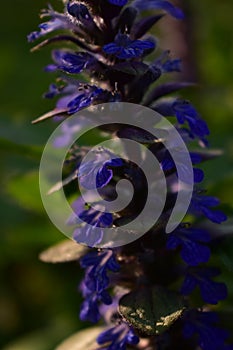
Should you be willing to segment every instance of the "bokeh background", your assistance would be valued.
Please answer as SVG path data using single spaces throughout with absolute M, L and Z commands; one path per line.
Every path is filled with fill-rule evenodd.
M 38 253 L 48 246 L 64 238 L 62 234 L 54 228 L 47 217 L 40 200 L 38 184 L 38 169 L 41 152 L 46 141 L 55 126 L 50 122 L 32 126 L 31 120 L 50 109 L 53 103 L 40 98 L 54 77 L 43 72 L 43 67 L 50 62 L 50 47 L 32 54 L 25 36 L 37 27 L 39 21 L 38 14 L 40 9 L 46 6 L 46 1 L 10 0 L 1 2 L 0 21 L 1 25 L 0 66 L 1 101 L 0 118 L 0 151 L 1 155 L 0 216 L 1 239 L 0 250 L 0 348 L 7 350 L 50 350 L 64 338 L 84 325 L 80 323 L 78 316 L 80 297 L 77 291 L 77 287 L 81 274 L 78 264 L 74 263 L 54 265 L 44 264 L 38 260 Z M 210 144 L 213 148 L 225 150 L 223 156 L 203 165 L 206 175 L 205 184 L 209 193 L 218 195 L 223 203 L 223 207 L 232 217 L 233 201 L 233 89 L 232 81 L 233 73 L 233 30 L 232 25 L 233 5 L 230 0 L 209 0 L 201 1 L 185 0 L 184 4 L 188 15 L 183 37 L 180 33 L 181 27 L 171 21 L 161 25 L 161 35 L 160 44 L 166 48 L 169 45 L 186 59 L 186 77 L 198 81 L 197 87 L 183 92 L 183 96 L 192 100 L 194 104 L 208 123 L 211 129 Z M 223 267 L 224 273 L 223 277 L 229 285 L 230 295 L 225 307 L 232 310 L 233 294 L 233 242 L 224 248 L 218 261 Z M 61 1 L 55 0 L 49 2 L 58 8 L 62 8 Z M 186 43 L 189 53 L 183 51 L 180 39 Z M 229 234 L 233 232 L 233 226 L 230 220 L 227 226 Z

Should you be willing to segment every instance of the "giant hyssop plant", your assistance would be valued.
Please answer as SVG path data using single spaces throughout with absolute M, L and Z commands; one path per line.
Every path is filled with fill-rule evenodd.
M 217 198 L 206 195 L 202 185 L 204 174 L 198 165 L 214 155 L 207 150 L 209 133 L 208 126 L 190 102 L 179 97 L 166 97 L 190 85 L 190 82 L 168 81 L 164 79 L 169 73 L 178 72 L 182 69 L 181 61 L 170 57 L 169 51 L 163 52 L 157 48 L 156 39 L 147 33 L 167 14 L 181 21 L 184 17 L 181 10 L 166 0 L 64 0 L 64 13 L 56 12 L 51 6 L 41 14 L 49 19 L 39 25 L 39 29 L 28 36 L 30 42 L 43 39 L 33 50 L 52 44 L 59 44 L 67 47 L 52 50 L 53 63 L 46 67 L 46 71 L 58 73 L 57 84 L 52 84 L 45 96 L 49 98 L 58 97 L 55 108 L 39 118 L 35 122 L 51 118 L 56 122 L 67 120 L 67 129 L 57 141 L 56 147 L 64 146 L 77 125 L 69 122 L 69 117 L 86 107 L 108 102 L 127 102 L 146 106 L 171 120 L 190 150 L 195 186 L 187 215 L 181 224 L 171 233 L 165 234 L 166 222 L 177 195 L 177 168 L 170 154 L 161 143 L 147 132 L 136 127 L 117 124 L 103 128 L 111 137 L 126 138 L 140 142 L 156 156 L 169 184 L 169 191 L 161 218 L 144 236 L 130 244 L 115 248 L 91 248 L 102 241 L 102 235 L 97 235 L 82 223 L 74 230 L 73 239 L 78 243 L 67 242 L 45 251 L 41 256 L 44 261 L 80 260 L 80 265 L 86 272 L 79 286 L 84 299 L 79 315 L 82 321 L 101 322 L 99 327 L 90 328 L 60 345 L 59 349 L 114 350 L 137 349 L 154 350 L 177 349 L 228 350 L 233 349 L 228 343 L 229 333 L 220 326 L 218 315 L 212 307 L 227 297 L 227 289 L 224 283 L 214 280 L 220 272 L 218 268 L 212 266 L 210 258 L 212 248 L 219 237 L 214 229 L 208 229 L 207 219 L 217 225 L 226 220 L 225 213 L 215 208 L 220 203 Z M 115 186 L 119 178 L 128 178 L 134 185 L 134 198 L 126 209 L 116 213 L 99 212 L 79 197 L 73 206 L 77 215 L 85 222 L 99 228 L 109 227 L 118 228 L 138 215 L 146 201 L 146 180 L 138 166 L 119 157 L 115 159 L 103 162 L 100 152 L 107 153 L 108 149 L 102 149 L 87 166 L 80 166 L 80 159 L 90 150 L 88 146 L 73 145 L 66 162 L 66 173 L 76 171 L 73 181 L 79 180 L 82 187 L 91 188 L 90 172 L 96 174 L 96 186 L 107 201 L 115 198 Z M 80 245 L 87 236 L 91 245 L 87 247 Z M 96 133 L 101 133 L 101 129 L 96 129 Z

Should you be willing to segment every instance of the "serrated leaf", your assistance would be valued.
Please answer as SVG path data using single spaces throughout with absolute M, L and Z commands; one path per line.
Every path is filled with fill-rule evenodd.
M 50 247 L 44 251 L 39 255 L 39 259 L 44 262 L 49 263 L 60 263 L 74 261 L 80 259 L 88 250 L 89 249 L 85 246 L 71 240 L 66 240 L 62 241 L 57 244 Z
M 96 341 L 97 336 L 104 330 L 104 327 L 92 327 L 94 328 L 86 329 L 84 330 L 76 333 L 65 340 L 59 345 L 57 346 L 55 350 L 95 350 L 99 347 Z
M 176 320 L 180 318 L 184 309 L 184 305 L 179 295 L 162 287 L 153 287 L 149 288 L 144 288 L 130 293 L 122 297 L 119 304 L 119 311 L 125 320 L 131 324 L 131 325 L 145 334 L 152 335 L 159 334 L 163 332 L 173 324 Z

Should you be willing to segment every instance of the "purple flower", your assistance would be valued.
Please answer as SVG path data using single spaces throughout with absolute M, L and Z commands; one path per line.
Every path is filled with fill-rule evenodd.
M 83 108 L 90 106 L 102 93 L 103 95 L 103 91 L 102 89 L 95 86 L 89 86 L 81 92 L 67 104 L 68 112 L 68 114 L 73 114 L 77 112 Z
M 189 102 L 181 100 L 176 100 L 172 106 L 172 108 L 174 111 L 177 118 L 177 120 L 180 124 L 184 124 L 186 121 L 189 125 L 190 129 L 193 134 L 197 136 L 202 138 L 209 134 L 209 131 L 206 123 L 200 118 L 198 114 L 194 108 Z
M 120 267 L 116 260 L 116 259 L 112 250 L 105 250 L 100 252 L 96 251 L 93 251 L 84 256 L 81 260 L 80 263 L 83 268 L 90 268 L 87 278 L 85 280 L 85 284 L 90 291 L 99 293 L 106 289 L 109 284 L 109 279 L 107 275 L 107 271 L 109 270 L 113 272 L 117 272 Z
M 69 144 L 71 144 L 74 139 L 75 135 L 81 130 L 88 125 L 88 121 L 87 119 L 82 117 L 83 116 L 77 116 L 79 117 L 74 117 L 70 120 L 68 119 L 62 122 L 60 130 L 61 130 L 61 134 L 55 137 L 53 143 L 53 144 L 55 148 L 59 148 L 67 146 Z
M 169 173 L 175 171 L 178 164 L 180 165 L 180 168 L 183 172 L 183 179 L 187 178 L 186 177 L 185 175 L 186 171 L 186 164 L 184 164 L 183 160 L 183 156 L 181 152 L 177 152 L 176 161 L 176 165 L 174 161 L 174 160 L 168 151 L 166 151 L 162 160 L 161 161 L 161 167 L 163 170 L 164 171 Z M 204 173 L 201 169 L 195 168 L 193 168 L 193 172 L 194 180 L 195 183 L 199 183 L 203 181 L 204 177 Z M 190 157 L 193 164 L 197 164 L 195 162 L 197 161 L 197 157 L 196 156 L 193 160 L 192 158 L 192 154 L 190 154 Z M 200 160 L 201 162 L 201 157 Z
M 147 40 L 131 40 L 128 35 L 124 34 L 119 34 L 115 37 L 115 41 L 104 46 L 103 49 L 104 52 L 110 55 L 114 55 L 119 58 L 122 59 L 129 59 L 142 56 L 143 55 L 145 50 L 150 50 L 155 48 L 155 44 L 151 41 Z
M 172 59 L 174 60 L 169 59 L 167 60 L 162 64 L 161 68 L 162 72 L 168 73 L 173 72 L 180 72 L 181 70 L 181 60 L 179 59 Z
M 197 193 L 193 195 L 191 203 L 189 210 L 192 213 L 196 215 L 203 215 L 205 216 L 211 221 L 219 224 L 227 220 L 227 217 L 222 211 L 218 210 L 213 210 L 209 208 L 216 207 L 220 203 L 219 199 L 215 197 L 201 195 Z
M 127 345 L 134 345 L 138 344 L 139 340 L 139 339 L 135 334 L 132 327 L 129 327 L 126 323 L 122 322 L 121 324 L 107 330 L 100 334 L 97 339 L 98 344 L 102 345 L 109 344 L 103 349 L 110 350 L 125 350 L 127 349 Z
M 43 17 L 48 16 L 52 17 L 50 18 L 52 19 L 47 22 L 41 23 L 39 26 L 40 31 L 35 31 L 29 34 L 28 37 L 28 42 L 32 42 L 54 31 L 62 29 L 72 29 L 73 27 L 72 23 L 71 23 L 65 15 L 58 13 L 53 10 L 51 6 L 43 13 Z
M 227 296 L 227 289 L 224 283 L 215 282 L 210 279 L 220 273 L 216 269 L 208 268 L 199 268 L 188 268 L 181 290 L 182 295 L 187 295 L 191 294 L 194 289 L 198 286 L 200 289 L 202 298 L 206 303 L 213 304 L 217 304 L 220 300 L 224 300 Z
M 135 149 L 135 154 L 140 163 L 126 161 L 104 148 L 96 148 L 90 152 L 90 147 L 71 147 L 71 153 L 64 164 L 66 172 L 72 171 L 59 186 L 78 180 L 86 195 L 73 202 L 73 213 L 66 223 L 73 226 L 73 240 L 90 247 L 105 247 L 97 250 L 91 249 L 81 260 L 81 265 L 85 270 L 85 275 L 80 287 L 84 300 L 81 306 L 80 319 L 97 323 L 102 316 L 108 328 L 97 339 L 100 348 L 104 350 L 125 350 L 129 348 L 187 348 L 187 342 L 184 338 L 190 338 L 190 350 L 199 347 L 203 350 L 232 350 L 232 346 L 225 344 L 227 333 L 216 327 L 217 319 L 215 314 L 191 309 L 197 300 L 190 295 L 198 286 L 204 303 L 215 304 L 227 297 L 226 285 L 212 279 L 219 274 L 216 270 L 200 264 L 207 263 L 210 257 L 210 234 L 197 226 L 201 214 L 219 224 L 227 218 L 220 210 L 211 210 L 220 203 L 215 197 L 205 196 L 196 188 L 189 208 L 195 226 L 182 223 L 167 236 L 164 228 L 173 208 L 179 191 L 191 182 L 200 183 L 204 177 L 203 171 L 196 166 L 208 157 L 208 153 L 189 152 L 193 167 L 193 176 L 188 176 L 187 165 L 184 161 L 184 156 L 175 142 L 172 148 L 174 161 L 166 147 L 166 132 L 156 139 L 142 128 L 131 125 L 113 123 L 103 129 L 110 138 L 128 138 L 144 145 L 158 160 L 166 179 L 167 195 L 160 217 L 143 238 L 129 245 L 108 250 L 108 230 L 118 235 L 125 224 L 131 223 L 146 207 L 148 190 L 153 191 L 154 186 L 149 186 L 143 167 L 145 158 L 140 146 Z M 174 127 L 187 145 L 197 139 L 200 146 L 207 146 L 208 126 L 190 102 L 177 98 L 165 97 L 193 84 L 179 81 L 156 83 L 165 73 L 181 71 L 181 59 L 171 58 L 168 50 L 156 55 L 152 62 L 145 62 L 144 58 L 156 48 L 156 40 L 145 35 L 164 15 L 160 12 L 165 12 L 176 18 L 183 18 L 183 12 L 167 0 L 66 0 L 63 14 L 54 11 L 51 7 L 41 15 L 51 17 L 39 26 L 39 30 L 28 35 L 29 41 L 33 41 L 57 30 L 61 31 L 41 42 L 35 49 L 54 43 L 72 44 L 72 48 L 55 49 L 52 53 L 53 63 L 46 67 L 47 72 L 59 71 L 58 83 L 51 85 L 45 97 L 49 98 L 58 97 L 55 108 L 36 120 L 37 122 L 49 118 L 59 121 L 63 120 L 60 135 L 54 139 L 54 147 L 62 147 L 70 144 L 76 132 L 90 124 L 89 116 L 68 117 L 84 108 L 106 102 L 140 103 L 153 109 L 165 117 L 176 117 Z M 133 186 L 133 198 L 123 209 L 107 212 L 105 204 L 115 200 L 118 194 L 116 184 L 121 178 L 130 181 Z M 160 198 L 156 193 L 152 193 L 153 205 L 145 219 L 152 217 Z M 181 272 L 185 276 L 179 295 L 169 291 L 177 285 Z M 176 266 L 177 262 L 175 254 L 171 254 L 168 250 L 176 250 L 187 265 Z M 145 325 L 150 323 L 157 327 L 158 322 L 158 333 L 151 334 Z M 121 113 L 118 103 L 111 103 L 110 113 Z M 181 316 L 176 321 L 172 320 L 171 309 Z M 75 195 L 75 186 L 69 186 L 68 194 Z M 125 293 L 129 295 L 128 304 L 122 304 Z M 137 329 L 143 338 L 138 347 Z M 182 187 L 178 186 L 177 178 L 184 183 Z M 129 191 L 120 191 L 128 198 Z M 183 324 L 183 338 L 179 336 Z M 163 295 L 157 294 L 162 286 Z M 152 10 L 159 11 L 154 14 L 148 14 Z M 134 234 L 133 228 L 129 233 Z
M 117 6 L 121 6 L 121 7 L 126 5 L 128 1 L 129 0 L 108 0 L 109 2 L 110 3 Z
M 120 167 L 124 164 L 121 158 L 119 158 L 115 155 L 106 149 L 101 149 L 94 152 L 89 153 L 87 160 L 83 161 L 79 167 L 78 172 L 78 177 L 80 185 L 87 189 L 103 188 L 105 186 L 110 182 L 113 177 L 113 169 L 111 168 L 116 168 Z
M 204 230 L 198 229 L 192 227 L 188 228 L 181 224 L 179 227 L 169 234 L 166 245 L 167 249 L 175 249 L 180 246 L 181 248 L 181 257 L 187 264 L 191 266 L 195 266 L 201 263 L 207 262 L 210 257 L 210 248 L 206 245 L 210 240 L 210 236 L 208 232 Z
M 163 73 L 180 72 L 181 70 L 181 63 L 182 63 L 180 59 L 171 59 L 170 56 L 170 52 L 167 50 L 165 50 L 153 63 L 153 65 L 160 69 Z
M 47 35 L 49 33 L 59 29 L 63 29 L 64 28 L 64 24 L 66 24 L 66 20 L 64 18 L 64 22 L 62 19 L 56 18 L 54 18 L 49 21 L 41 24 L 39 25 L 40 31 L 35 31 L 29 34 L 28 37 L 28 41 L 31 42 L 32 42 L 38 39 L 43 36 Z
M 223 350 L 230 349 L 231 346 L 224 344 L 228 336 L 228 332 L 224 330 L 217 327 L 218 319 L 217 315 L 213 312 L 204 312 L 192 310 L 192 311 L 187 312 L 184 318 L 183 334 L 185 338 L 190 338 L 197 334 L 197 341 L 202 350 Z
M 103 237 L 103 228 L 110 227 L 112 226 L 113 220 L 112 214 L 107 212 L 100 211 L 104 209 L 100 203 L 99 208 L 101 210 L 98 210 L 98 203 L 95 203 L 95 208 L 93 208 L 89 205 L 85 204 L 82 197 L 81 197 L 73 203 L 72 206 L 74 210 L 74 214 L 68 219 L 67 224 L 70 225 L 79 226 L 74 229 L 73 238 L 78 242 L 92 247 L 101 242 Z M 85 225 L 86 222 L 89 225 Z
M 89 253 L 81 259 L 81 266 L 86 269 L 85 277 L 80 287 L 83 295 L 86 298 L 81 307 L 80 318 L 83 320 L 88 320 L 92 322 L 97 322 L 100 316 L 98 306 L 100 301 L 101 302 L 107 305 L 111 304 L 112 300 L 109 294 L 106 290 L 109 285 L 108 271 L 118 272 L 119 266 L 114 255 L 112 250 L 106 250 L 101 252 L 93 251 Z
M 168 99 L 166 100 L 160 101 L 155 104 L 154 109 L 158 112 L 165 116 L 176 116 L 178 123 L 182 125 L 188 123 L 190 129 L 190 133 L 195 137 L 200 138 L 206 144 L 205 136 L 209 135 L 209 130 L 206 123 L 201 118 L 193 106 L 187 101 L 182 100 L 178 99 Z
M 92 16 L 89 11 L 88 7 L 86 6 L 82 3 L 74 1 L 69 1 L 67 4 L 67 13 L 70 15 L 66 17 L 72 16 L 71 17 L 71 22 L 72 22 L 77 25 L 76 26 L 76 32 L 80 32 L 81 37 L 82 36 L 84 31 L 90 40 L 95 41 L 98 36 L 100 32 L 99 28 L 96 24 Z M 91 34 L 91 39 L 90 37 Z
M 45 98 L 50 98 L 48 99 L 52 98 L 51 99 L 60 94 L 61 93 L 59 87 L 55 84 L 51 84 L 49 87 L 49 91 L 46 93 L 44 95 Z
M 135 7 L 141 11 L 146 10 L 162 10 L 168 13 L 172 16 L 178 19 L 180 19 L 184 18 L 184 15 L 182 11 L 178 8 L 173 5 L 168 1 L 164 0 L 146 0 L 148 1 L 140 0 L 134 0 L 132 4 Z M 125 6 L 128 2 L 128 0 L 108 0 L 111 4 L 122 7 L 123 6 Z
M 159 10 L 163 10 L 168 13 L 172 16 L 178 19 L 183 19 L 184 17 L 184 15 L 182 11 L 178 8 L 173 5 L 169 2 L 165 0 L 135 0 L 132 5 L 142 11 L 143 10 L 154 10 L 152 9 Z
M 95 58 L 91 55 L 85 52 L 76 52 L 65 50 L 54 50 L 52 56 L 55 63 L 46 67 L 46 71 L 50 71 L 61 70 L 71 74 L 76 74 L 80 73 L 84 70 L 90 68 L 95 61 Z
M 204 177 L 204 173 L 203 170 L 196 168 L 193 169 L 194 175 L 194 181 L 195 183 L 199 183 L 203 181 Z
M 84 20 L 82 19 L 88 20 L 92 17 L 91 16 L 87 8 L 84 4 L 80 3 L 73 2 L 68 2 L 67 6 L 67 10 L 70 15 L 81 21 Z
M 76 86 L 74 83 L 69 83 L 65 86 L 57 88 L 55 85 L 50 86 L 49 92 L 45 94 L 45 97 L 51 98 L 58 95 L 64 95 L 57 101 L 55 110 L 48 113 L 53 112 L 54 116 L 61 111 L 70 115 L 75 113 L 86 107 L 88 107 L 92 104 L 108 102 L 113 100 L 112 95 L 107 91 L 97 87 L 98 86 L 83 83 L 79 81 Z
M 82 304 L 80 308 L 80 313 L 79 315 L 81 320 L 84 321 L 88 321 L 93 323 L 97 323 L 99 320 L 101 316 L 99 312 L 99 309 L 98 304 L 99 300 L 96 296 L 90 295 L 86 295 L 86 299 L 82 302 Z M 83 292 L 83 296 L 85 297 L 85 295 Z

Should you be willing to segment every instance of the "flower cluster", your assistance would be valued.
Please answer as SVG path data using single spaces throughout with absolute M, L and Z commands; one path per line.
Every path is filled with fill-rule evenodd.
M 42 13 L 42 17 L 49 17 L 47 21 L 39 25 L 39 29 L 28 36 L 28 41 L 33 42 L 55 32 L 36 46 L 34 50 L 50 44 L 65 43 L 69 47 L 52 51 L 53 62 L 45 68 L 49 72 L 57 72 L 60 76 L 56 84 L 51 85 L 44 97 L 57 99 L 55 108 L 36 121 L 52 118 L 56 121 L 68 119 L 64 132 L 54 146 L 63 147 L 69 141 L 74 130 L 81 128 L 85 120 L 80 119 L 77 124 L 69 123 L 69 117 L 84 108 L 106 102 L 130 102 L 148 107 L 174 122 L 174 126 L 189 147 L 193 170 L 195 186 L 187 218 L 170 234 L 165 233 L 166 220 L 177 196 L 177 168 L 170 154 L 159 141 L 154 139 L 149 133 L 132 126 L 114 125 L 103 130 L 111 136 L 140 140 L 157 158 L 168 182 L 169 189 L 165 206 L 159 222 L 140 239 L 128 245 L 116 248 L 91 249 L 81 260 L 81 265 L 85 270 L 85 276 L 79 287 L 84 299 L 79 318 L 96 323 L 102 318 L 106 321 L 106 328 L 97 339 L 99 349 L 112 350 L 141 349 L 177 349 L 228 350 L 233 348 L 227 344 L 228 333 L 219 327 L 216 313 L 211 311 L 211 306 L 226 298 L 227 290 L 224 283 L 212 280 L 219 274 L 218 270 L 208 265 L 214 238 L 208 228 L 202 228 L 202 222 L 206 218 L 215 223 L 219 224 L 226 220 L 225 214 L 219 210 L 212 210 L 220 203 L 217 198 L 205 195 L 200 187 L 205 173 L 195 166 L 208 158 L 208 150 L 192 151 L 193 146 L 207 147 L 208 126 L 190 102 L 177 97 L 165 97 L 191 84 L 186 82 L 159 82 L 160 78 L 181 70 L 181 60 L 171 58 L 168 51 L 160 53 L 155 38 L 147 33 L 166 13 L 179 20 L 183 18 L 183 12 L 167 0 L 64 0 L 64 13 L 56 12 L 51 6 Z M 73 238 L 80 243 L 85 243 L 88 237 L 91 248 L 102 241 L 104 227 L 120 227 L 122 222 L 129 221 L 138 215 L 145 203 L 146 181 L 139 167 L 117 155 L 113 160 L 110 150 L 104 148 L 93 153 L 91 160 L 82 164 L 79 157 L 89 150 L 78 146 L 72 148 L 72 157 L 66 161 L 71 165 L 81 186 L 87 189 L 97 188 L 106 200 L 111 201 L 116 195 L 115 187 L 118 179 L 130 179 L 134 185 L 134 197 L 126 209 L 116 213 L 103 213 L 98 205 L 94 208 L 79 197 L 72 206 L 82 222 L 77 221 L 77 217 L 69 218 L 68 222 L 77 224 Z M 94 235 L 91 226 L 98 229 L 99 235 Z M 193 293 L 197 286 L 201 293 Z

